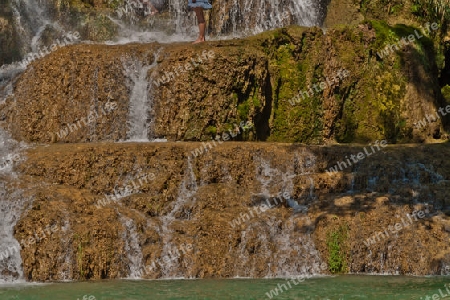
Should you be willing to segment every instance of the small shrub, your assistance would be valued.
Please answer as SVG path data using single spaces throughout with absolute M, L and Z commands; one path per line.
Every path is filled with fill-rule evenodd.
M 441 90 L 442 94 L 444 97 L 448 105 L 449 103 L 450 105 L 450 86 L 448 85 L 444 86 Z
M 347 271 L 347 260 L 346 241 L 348 237 L 348 228 L 346 224 L 343 224 L 327 233 L 327 244 L 329 255 L 328 261 L 329 271 L 334 274 L 337 273 L 343 273 Z
M 441 25 L 444 25 L 450 18 L 450 0 L 413 0 L 412 12 L 417 15 L 425 18 L 429 20 L 440 20 Z
M 211 135 L 216 135 L 217 132 L 217 128 L 214 126 L 209 126 L 206 128 L 206 132 Z

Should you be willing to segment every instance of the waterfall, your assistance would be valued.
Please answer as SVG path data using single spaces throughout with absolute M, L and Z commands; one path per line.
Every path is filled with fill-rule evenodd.
M 64 20 L 54 20 L 50 17 L 49 6 L 46 1 L 30 0 L 11 0 L 11 8 L 13 17 L 12 21 L 15 29 L 15 36 L 19 39 L 18 44 L 18 49 L 15 49 L 23 59 L 29 54 L 40 54 L 45 52 L 40 51 L 42 46 L 49 46 L 54 42 L 55 38 L 63 35 L 64 31 Z M 0 65 L 0 103 L 5 95 L 4 88 L 9 86 L 15 77 L 26 69 L 27 63 L 23 64 L 19 61 L 15 61 L 10 64 Z M 70 28 L 71 25 L 66 26 Z
M 63 29 L 59 22 L 60 21 L 54 21 L 49 17 L 48 10 L 45 1 L 29 0 L 12 0 L 12 9 L 14 18 L 14 22 L 19 34 L 18 35 L 21 40 L 22 47 L 23 47 L 22 51 L 27 52 L 37 52 L 38 46 L 43 44 L 42 37 L 45 32 L 49 30 L 55 32 L 61 32 Z
M 324 270 L 322 260 L 311 236 L 312 230 L 301 232 L 296 228 L 297 224 L 301 223 L 308 228 L 312 226 L 310 219 L 305 216 L 299 216 L 293 215 L 288 219 L 283 221 L 276 216 L 270 216 L 264 217 L 264 220 L 257 220 L 251 221 L 245 229 L 241 231 L 240 235 L 241 244 L 236 250 L 230 249 L 234 256 L 239 258 L 239 265 L 235 265 L 235 276 L 247 278 L 257 277 L 274 278 L 282 278 L 302 275 L 303 276 L 320 274 Z
M 313 229 L 312 220 L 305 214 L 309 202 L 314 199 L 314 183 L 313 176 L 317 171 L 315 164 L 316 158 L 312 153 L 305 150 L 301 153 L 296 153 L 285 161 L 272 162 L 259 156 L 253 158 L 257 163 L 256 178 L 260 183 L 260 190 L 255 195 L 259 205 L 278 195 L 289 195 L 289 199 L 286 199 L 286 204 L 293 208 L 292 215 L 283 222 L 276 213 L 268 210 L 254 220 L 250 220 L 241 232 L 241 244 L 236 254 L 240 259 L 240 264 L 236 269 L 236 277 L 257 277 L 263 275 L 268 278 L 320 274 L 323 269 L 323 264 L 318 251 L 311 236 Z M 253 245 L 257 245 L 257 251 L 247 244 L 250 239 Z M 269 262 L 264 268 L 258 263 L 261 261 Z M 281 170 L 271 166 L 274 164 L 280 165 Z M 299 190 L 294 191 L 294 179 Z M 303 225 L 302 230 L 298 229 L 299 224 Z M 299 186 L 300 181 L 306 184 Z M 294 192 L 299 195 L 294 197 Z M 301 177 L 307 177 L 306 181 Z
M 20 143 L 11 138 L 11 136 L 0 128 L 0 175 L 7 175 L 15 177 L 17 175 L 13 171 L 14 165 L 23 159 L 23 154 L 20 152 L 27 147 L 25 143 Z
M 152 82 L 148 80 L 147 74 L 150 69 L 154 68 L 157 64 L 158 56 L 160 51 L 159 50 L 155 53 L 154 62 L 150 65 L 146 65 L 140 60 L 136 58 L 123 60 L 124 74 L 128 80 L 128 87 L 131 91 L 130 93 L 128 122 L 129 130 L 127 136 L 127 141 L 149 141 L 149 136 L 151 139 L 151 133 L 149 132 L 152 122 L 152 111 L 153 97 L 151 89 L 152 87 Z
M 164 261 L 165 257 L 173 258 L 173 250 L 179 247 L 174 243 L 172 243 L 172 234 L 170 226 L 176 219 L 184 218 L 188 220 L 191 218 L 188 206 L 192 206 L 195 200 L 195 195 L 198 189 L 198 187 L 192 165 L 191 157 L 188 157 L 187 164 L 187 169 L 179 190 L 178 196 L 172 209 L 169 214 L 161 218 L 162 223 L 161 228 L 161 234 L 163 241 L 163 248 L 160 259 Z M 179 270 L 180 264 L 179 259 L 175 258 L 169 260 L 161 266 L 163 278 L 173 278 L 182 277 L 185 275 Z
M 221 9 L 221 13 L 218 27 L 221 35 L 241 36 L 244 34 L 256 34 L 268 30 L 294 24 L 305 26 L 319 26 L 320 3 L 309 0 L 267 0 L 253 1 L 233 0 L 231 6 L 227 5 L 227 0 L 218 0 L 218 5 Z
M 60 266 L 59 271 L 61 280 L 66 281 L 74 279 L 72 275 L 73 273 L 73 252 L 72 247 L 71 240 L 73 233 L 70 226 L 69 217 L 67 213 L 65 213 L 65 220 L 61 229 L 64 234 L 64 238 L 60 241 L 64 244 L 66 250 L 64 254 L 63 252 L 59 258 L 58 256 L 58 261 Z
M 24 144 L 21 144 L 12 139 L 7 133 L 0 129 L 0 246 L 0 282 L 4 282 L 19 281 L 23 280 L 22 260 L 20 254 L 21 246 L 14 236 L 14 227 L 22 214 L 30 202 L 30 199 L 22 195 L 22 191 L 8 183 L 15 181 L 17 175 L 13 172 L 14 165 L 23 159 L 19 151 L 24 148 Z
M 358 192 L 366 190 L 374 192 L 384 191 L 379 188 L 384 185 L 387 181 L 391 183 L 388 188 L 388 193 L 393 194 L 402 194 L 407 187 L 415 201 L 420 202 L 427 202 L 435 197 L 434 191 L 429 189 L 429 185 L 435 185 L 445 181 L 444 177 L 436 171 L 432 164 L 426 164 L 416 161 L 404 162 L 398 161 L 386 170 L 380 170 L 376 164 L 372 164 L 364 172 L 360 171 L 362 165 L 356 166 L 352 174 L 352 185 L 349 192 Z
M 27 206 L 30 200 L 22 196 L 20 191 L 11 191 L 12 188 L 8 188 L 4 183 L 0 181 L 0 185 L 1 189 L 0 194 L 0 270 L 0 283 L 3 283 L 15 281 L 24 281 L 23 274 L 22 261 L 20 253 L 21 247 L 19 243 L 14 236 L 14 227 Z
M 13 80 L 12 80 L 16 75 L 18 72 L 11 69 L 9 70 L 4 69 L 0 68 L 0 104 L 1 104 L 5 101 L 7 97 L 13 95 Z
M 286 163 L 286 170 L 284 171 L 271 167 L 270 161 L 260 157 L 254 157 L 255 161 L 259 162 L 256 172 L 256 178 L 260 183 L 260 192 L 255 194 L 258 198 L 267 199 L 276 198 L 277 196 L 286 194 L 290 196 L 287 200 L 287 205 L 291 207 L 296 211 L 302 211 L 306 212 L 309 201 L 314 199 L 314 181 L 312 176 L 316 171 L 315 163 L 317 159 L 311 152 L 305 150 L 301 153 L 296 153 L 290 158 L 292 162 Z M 294 197 L 294 184 L 293 179 L 296 180 L 296 192 L 297 196 Z
M 320 26 L 323 19 L 324 3 L 310 0 L 212 0 L 213 10 L 206 12 L 209 35 L 212 39 L 218 39 L 240 37 L 295 24 L 303 26 Z M 164 17 L 158 15 L 141 17 L 136 15 L 136 11 L 132 7 L 131 0 L 116 9 L 116 13 L 109 17 L 119 26 L 119 34 L 116 41 L 109 43 L 150 42 L 154 41 L 163 42 L 188 41 L 196 37 L 198 32 L 195 14 L 189 10 L 184 0 L 168 0 L 163 4 L 153 1 L 156 6 L 162 8 L 161 12 Z
M 130 270 L 128 278 L 133 279 L 137 279 L 141 277 L 143 266 L 143 256 L 141 248 L 139 242 L 139 238 L 134 221 L 131 219 L 119 214 L 119 218 L 125 229 L 122 237 L 125 242 L 125 249 L 129 263 L 128 265 Z
M 273 254 L 274 262 L 269 274 L 265 277 L 289 277 L 301 275 L 314 275 L 322 273 L 320 267 L 323 263 L 321 259 L 320 254 L 316 248 L 313 240 L 311 236 L 313 230 L 306 230 L 306 232 L 298 232 L 295 227 L 300 222 L 306 227 L 311 227 L 312 223 L 308 216 L 295 216 L 293 215 L 281 225 L 281 230 L 278 223 L 283 222 L 273 218 L 266 229 L 269 229 L 267 236 L 272 239 L 272 243 L 278 246 Z
M 208 33 L 208 39 L 224 39 L 245 36 L 284 26 L 295 24 L 305 26 L 319 26 L 324 15 L 322 2 L 314 2 L 310 0 L 213 0 L 213 9 L 206 12 Z M 167 43 L 181 41 L 190 41 L 196 37 L 198 33 L 197 21 L 194 12 L 188 9 L 186 0 L 153 0 L 152 3 L 160 9 L 160 14 L 152 16 L 142 12 L 142 3 L 138 0 L 125 0 L 123 4 L 107 16 L 117 26 L 118 34 L 105 44 L 121 44 L 133 42 L 156 42 Z M 67 31 L 77 30 L 81 32 L 85 31 L 87 22 L 68 17 L 65 13 L 59 17 L 53 12 L 62 9 L 52 2 L 33 0 L 12 0 L 11 5 L 16 36 L 20 39 L 18 51 L 23 58 L 29 53 L 40 53 L 43 46 L 49 46 Z M 2 74 L 6 70 L 11 69 L 23 71 L 24 67 L 17 62 L 10 65 L 3 65 L 0 69 L 0 86 L 2 79 Z M 100 16 L 108 13 L 99 12 Z

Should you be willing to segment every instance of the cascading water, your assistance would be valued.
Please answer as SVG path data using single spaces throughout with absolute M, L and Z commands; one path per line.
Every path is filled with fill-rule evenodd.
M 242 36 L 242 34 L 253 34 L 280 27 L 295 24 L 306 26 L 314 26 L 319 24 L 320 3 L 309 0 L 301 1 L 302 0 L 274 1 L 247 1 L 233 0 L 230 8 L 225 0 L 218 0 L 221 11 L 218 27 L 220 31 L 219 33 L 223 35 L 231 34 L 231 36 Z
M 11 138 L 11 136 L 2 129 L 0 127 L 0 175 L 4 175 L 15 176 L 15 172 L 12 172 L 14 164 L 24 159 L 22 154 L 20 152 L 28 146 L 24 142 L 20 143 Z
M 177 245 L 172 242 L 172 233 L 170 227 L 171 223 L 182 216 L 190 220 L 189 207 L 187 206 L 192 206 L 196 199 L 195 195 L 198 189 L 195 174 L 193 170 L 191 158 L 188 156 L 187 165 L 187 169 L 179 190 L 178 196 L 172 209 L 169 214 L 161 218 L 162 223 L 161 226 L 161 235 L 163 239 L 163 248 L 160 259 L 172 258 L 161 266 L 162 272 L 164 278 L 179 278 L 184 276 L 179 269 L 180 264 L 178 259 L 174 259 L 173 256 L 174 249 L 177 249 Z
M 61 255 L 58 259 L 60 263 L 59 273 L 61 274 L 60 278 L 64 281 L 72 280 L 74 278 L 72 277 L 73 271 L 73 266 L 72 262 L 73 252 L 71 242 L 72 233 L 68 215 L 66 212 L 65 216 L 65 220 L 61 229 L 65 236 L 61 241 L 64 246 L 64 248 L 67 251 Z
M 255 157 L 259 162 L 256 179 L 260 181 L 261 186 L 257 196 L 266 200 L 274 198 L 279 193 L 287 193 L 293 197 L 287 200 L 287 205 L 293 208 L 293 215 L 284 223 L 275 215 L 267 215 L 264 222 L 251 222 L 245 230 L 240 232 L 242 243 L 237 249 L 232 249 L 241 260 L 241 264 L 236 267 L 236 276 L 253 277 L 261 275 L 257 261 L 269 262 L 264 274 L 267 277 L 281 277 L 320 273 L 318 266 L 321 261 L 308 230 L 300 232 L 295 228 L 300 223 L 306 227 L 311 226 L 309 218 L 304 214 L 307 210 L 308 201 L 314 197 L 314 183 L 311 175 L 314 171 L 314 167 L 306 157 L 312 157 L 311 153 L 296 153 L 283 171 L 272 167 L 270 161 Z M 253 34 L 278 27 L 294 24 L 308 26 L 319 25 L 319 5 L 308 0 L 283 0 L 269 1 L 265 0 L 236 1 L 214 0 L 214 8 L 209 14 L 210 36 L 225 38 Z M 184 0 L 170 0 L 166 3 L 153 3 L 161 8 L 161 14 L 157 16 L 137 16 L 135 7 L 130 7 L 128 2 L 118 8 L 122 15 L 114 14 L 110 17 L 119 27 L 119 34 L 116 41 L 108 43 L 120 43 L 134 41 L 148 42 L 153 41 L 166 42 L 193 39 L 197 31 L 195 14 L 188 11 Z M 151 133 L 152 89 L 150 71 L 158 63 L 158 53 L 150 66 L 137 58 L 126 58 L 123 62 L 124 72 L 130 91 L 127 141 L 148 141 L 152 138 Z M 44 42 L 46 33 L 59 34 L 63 31 L 63 20 L 52 20 L 47 12 L 47 5 L 30 0 L 13 0 L 16 27 L 21 32 L 23 52 L 37 51 Z M 7 281 L 23 278 L 21 263 L 20 245 L 14 238 L 13 229 L 24 208 L 28 202 L 13 194 L 8 195 L 3 192 L 0 196 L 1 213 L 4 215 L 0 224 L 2 231 L 0 236 L 2 244 L 14 250 L 12 254 L 8 249 L 1 249 L 0 254 L 7 252 L 8 259 L 0 262 L 0 267 L 3 271 L 1 279 Z M 163 243 L 160 259 L 173 256 L 174 251 L 178 246 L 173 234 L 172 223 L 181 219 L 190 219 L 190 209 L 196 200 L 195 196 L 199 188 L 193 168 L 191 158 L 188 158 L 185 176 L 180 186 L 178 196 L 171 211 L 160 219 L 160 233 Z M 123 237 L 129 270 L 129 278 L 141 278 L 144 260 L 135 223 L 131 218 L 120 215 L 120 219 L 124 227 Z M 186 276 L 181 269 L 182 263 L 179 259 L 171 259 L 160 265 L 162 278 L 175 278 Z M 63 278 L 72 279 L 71 261 L 59 268 Z M 257 259 L 250 254 L 252 247 L 250 240 L 258 242 L 259 252 Z M 7 96 L 12 94 L 11 85 L 4 85 L 3 91 Z M 67 221 L 63 231 L 70 231 L 70 225 Z M 63 257 L 70 258 L 72 253 L 66 252 Z M 3 172 L 9 173 L 12 167 L 8 166 Z M 229 173 L 223 181 L 231 180 Z M 126 18 L 134 20 L 131 22 L 123 22 Z M 200 179 L 200 185 L 206 183 Z
M 23 280 L 22 260 L 20 254 L 21 246 L 14 236 L 14 227 L 22 214 L 30 202 L 30 199 L 22 195 L 22 191 L 18 188 L 14 186 L 14 180 L 17 176 L 13 171 L 14 165 L 23 159 L 19 151 L 26 146 L 11 139 L 10 136 L 0 129 L 0 209 L 0 282 L 4 282 L 19 281 Z
M 22 61 L 14 61 L 9 64 L 4 64 L 0 66 L 0 102 L 11 92 L 12 84 L 17 75 L 26 69 L 28 62 L 25 58 L 32 57 L 43 57 L 48 53 L 48 49 L 46 53 L 44 46 L 48 47 L 64 35 L 65 31 L 64 25 L 64 20 L 55 20 L 50 16 L 49 9 L 49 5 L 46 1 L 30 0 L 11 0 L 12 21 L 15 32 L 14 36 L 18 38 L 17 49 L 10 49 L 20 55 Z
M 280 220 L 272 219 L 267 228 L 269 231 L 267 235 L 271 238 L 274 245 L 278 245 L 273 256 L 276 257 L 268 275 L 265 277 L 286 277 L 302 275 L 315 275 L 321 273 L 322 260 L 311 236 L 312 232 L 307 230 L 304 232 L 299 232 L 295 230 L 299 223 L 306 227 L 310 227 L 312 222 L 308 216 L 295 216 L 293 215 L 280 226 Z
M 255 194 L 257 201 L 254 205 L 272 204 L 276 205 L 271 199 L 278 198 L 278 204 L 282 195 L 289 195 L 289 199 L 285 199 L 288 206 L 293 208 L 293 214 L 284 222 L 276 215 L 268 212 L 258 220 L 250 220 L 245 229 L 241 231 L 241 244 L 236 254 L 240 259 L 241 264 L 236 270 L 236 277 L 252 277 L 264 275 L 266 277 L 283 277 L 320 274 L 322 261 L 311 237 L 312 229 L 312 223 L 309 217 L 303 213 L 307 211 L 307 205 L 314 197 L 314 185 L 312 176 L 316 171 L 315 163 L 316 157 L 311 153 L 295 153 L 292 158 L 292 162 L 284 164 L 285 171 L 272 167 L 270 162 L 259 156 L 254 158 L 258 163 L 256 174 L 256 178 L 260 183 L 260 192 Z M 293 199 L 294 187 L 293 178 L 297 187 L 301 186 L 298 197 Z M 270 262 L 265 266 L 259 265 L 261 261 Z M 296 228 L 300 225 L 307 229 L 300 231 Z M 306 181 L 298 177 L 307 177 Z M 253 246 L 248 245 L 250 239 Z M 298 185 L 301 181 L 307 183 Z M 305 203 L 300 205 L 298 201 Z
M 257 0 L 248 1 L 234 0 L 232 3 L 224 0 L 214 0 L 213 7 L 209 14 L 208 23 L 209 32 L 208 36 L 213 39 L 228 38 L 253 34 L 279 27 L 294 24 L 306 26 L 320 25 L 321 7 L 322 3 L 314 3 L 310 0 L 283 0 L 279 1 Z M 195 14 L 187 9 L 186 0 L 153 0 L 152 3 L 160 9 L 160 14 L 152 16 L 147 13 L 141 14 L 142 4 L 137 0 L 125 0 L 109 17 L 118 27 L 118 33 L 112 41 L 107 41 L 106 44 L 119 44 L 133 42 L 150 42 L 157 41 L 163 43 L 192 40 L 198 33 Z M 61 8 L 53 7 L 51 2 L 34 0 L 12 0 L 11 5 L 14 26 L 20 49 L 15 49 L 23 59 L 28 53 L 43 56 L 47 53 L 41 50 L 44 45 L 48 47 L 58 39 L 62 39 L 65 33 L 76 29 L 82 33 L 84 22 L 74 23 L 75 18 L 57 17 L 62 14 L 50 13 Z M 25 69 L 27 62 L 17 62 L 0 66 L 0 100 L 8 93 L 11 82 L 17 75 Z M 142 65 L 136 78 L 138 82 L 136 89 L 145 82 L 144 69 L 152 67 Z M 147 139 L 142 131 L 138 136 L 130 136 L 131 139 Z M 133 97 L 140 97 L 136 93 Z
M 15 26 L 19 32 L 19 37 L 21 40 L 22 49 L 20 50 L 25 53 L 30 52 L 38 52 L 38 47 L 46 43 L 42 40 L 44 34 L 48 31 L 52 34 L 63 32 L 63 29 L 58 20 L 52 20 L 48 13 L 48 7 L 46 1 L 28 0 L 14 0 L 11 2 L 14 18 Z
M 315 165 L 316 157 L 311 153 L 304 152 L 300 154 L 296 152 L 292 158 L 293 163 L 284 173 L 277 168 L 272 168 L 270 162 L 260 157 L 256 157 L 255 160 L 260 162 L 257 172 L 257 178 L 261 185 L 261 192 L 256 195 L 265 199 L 275 198 L 286 193 L 291 196 L 287 200 L 287 205 L 291 207 L 296 211 L 306 211 L 307 209 L 305 205 L 300 205 L 299 202 L 306 202 L 303 204 L 308 204 L 308 201 L 314 199 L 314 183 L 312 175 L 315 171 Z M 298 197 L 293 197 L 293 190 L 294 184 L 293 179 L 297 177 L 296 184 Z
M 158 59 L 159 51 L 156 51 L 154 61 L 151 65 L 144 65 L 143 62 L 137 59 L 128 59 L 123 62 L 124 70 L 124 74 L 129 80 L 128 86 L 131 91 L 130 95 L 129 114 L 128 120 L 129 130 L 127 136 L 127 141 L 149 141 L 149 136 L 151 139 L 151 134 L 148 129 L 151 129 L 152 116 L 151 111 L 152 113 L 152 82 L 148 80 L 147 74 L 149 70 L 155 67 Z
M 15 281 L 24 281 L 23 276 L 22 259 L 20 255 L 21 247 L 19 243 L 14 237 L 14 227 L 29 202 L 29 199 L 23 197 L 20 191 L 11 191 L 11 187 L 8 188 L 0 179 L 0 246 L 0 283 L 5 283 Z
M 141 271 L 143 268 L 143 256 L 141 248 L 139 244 L 139 239 L 135 224 L 133 220 L 124 216 L 119 214 L 121 222 L 125 228 L 122 239 L 123 238 L 125 242 L 125 249 L 129 263 L 128 265 L 129 269 L 129 273 L 128 278 L 132 279 L 136 279 L 141 277 Z
M 305 26 L 320 26 L 321 18 L 323 14 L 323 3 L 309 0 L 263 0 L 253 1 L 235 0 L 231 2 L 226 0 L 213 0 L 213 9 L 208 15 L 208 29 L 212 38 L 230 38 L 259 33 L 268 30 L 294 24 Z M 136 13 L 129 1 L 117 9 L 115 15 L 110 17 L 119 27 L 118 43 L 135 42 L 148 42 L 152 41 L 167 42 L 190 40 L 195 37 L 198 32 L 195 14 L 189 10 L 184 0 L 170 0 L 162 5 L 155 2 L 156 6 L 162 7 L 162 16 L 145 16 L 142 20 Z M 120 19 L 138 21 L 126 24 Z M 142 25 L 137 27 L 136 22 Z M 122 18 L 117 19 L 118 15 Z
M 309 0 L 254 0 L 250 1 L 238 0 L 231 2 L 224 0 L 214 0 L 213 8 L 207 15 L 209 37 L 213 39 L 219 39 L 243 36 L 293 24 L 305 26 L 319 26 L 323 15 L 323 3 Z M 157 41 L 163 43 L 192 40 L 198 32 L 195 14 L 187 8 L 186 0 L 153 0 L 152 2 L 161 12 L 153 16 L 148 13 L 142 13 L 142 3 L 137 0 L 125 0 L 121 5 L 117 6 L 114 12 L 108 16 L 118 28 L 118 34 L 106 44 L 120 44 L 132 42 L 150 42 Z M 81 32 L 86 24 L 81 21 L 74 23 L 76 18 L 69 18 L 50 12 L 61 9 L 50 2 L 33 0 L 14 0 L 10 2 L 13 15 L 13 20 L 16 36 L 20 39 L 18 52 L 23 59 L 27 53 L 46 53 L 40 50 L 44 46 L 49 46 L 64 35 L 65 31 L 77 30 Z M 22 71 L 26 65 L 16 62 L 10 65 L 2 65 L 0 69 L 0 89 L 6 73 L 17 70 Z M 118 3 L 111 0 L 110 5 Z M 99 12 L 100 16 L 108 12 Z
M 352 174 L 353 184 L 349 192 L 357 192 L 366 190 L 378 192 L 379 189 L 387 180 L 391 183 L 388 188 L 388 193 L 393 194 L 402 193 L 405 189 L 410 190 L 411 194 L 416 201 L 421 201 L 426 202 L 434 198 L 434 191 L 429 189 L 429 185 L 438 184 L 445 181 L 443 176 L 437 172 L 431 164 L 426 165 L 417 161 L 413 161 L 405 163 L 400 161 L 391 167 L 388 180 L 384 174 L 386 173 L 376 170 L 376 164 L 362 175 L 359 171 L 359 166 L 356 167 Z M 361 180 L 361 176 L 365 175 L 367 176 L 367 180 Z

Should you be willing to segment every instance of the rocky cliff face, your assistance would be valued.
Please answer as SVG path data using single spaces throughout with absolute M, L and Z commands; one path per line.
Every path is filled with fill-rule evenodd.
M 0 62 L 2 65 L 6 63 L 10 62 L 14 60 L 18 60 L 21 56 L 13 49 L 18 49 L 19 47 L 16 35 L 13 24 L 12 16 L 13 16 L 10 6 L 3 2 L 0 5 Z
M 186 278 L 273 277 L 326 273 L 446 274 L 450 260 L 448 242 L 450 229 L 448 144 L 403 144 L 414 142 L 437 142 L 448 139 L 448 98 L 442 61 L 444 30 L 426 34 L 396 51 L 386 51 L 386 46 L 419 30 L 417 20 L 408 17 L 406 25 L 378 20 L 404 17 L 412 6 L 388 6 L 377 12 L 373 3 L 331 0 L 327 30 L 290 26 L 243 39 L 207 42 L 198 46 L 184 43 L 162 44 L 158 43 L 115 45 L 81 44 L 62 47 L 30 63 L 21 75 L 11 71 L 0 83 L 0 151 L 0 201 L 2 240 L 7 249 L 0 249 L 1 278 L 35 281 L 117 278 Z M 118 24 L 99 14 L 84 14 L 91 9 L 110 12 L 121 6 L 97 2 L 68 2 L 49 10 L 58 19 L 86 16 L 80 31 L 84 38 L 103 40 L 115 36 Z M 246 27 L 265 20 L 262 15 L 234 19 L 226 12 L 245 10 L 245 3 L 237 1 L 224 8 L 228 19 L 214 19 L 214 9 L 208 22 L 218 32 L 228 32 L 231 23 Z M 34 46 L 60 33 L 39 23 L 44 19 L 35 18 L 43 32 Z M 343 12 L 332 8 L 343 2 L 358 22 L 343 22 Z M 0 31 L 5 32 L 13 28 L 3 21 L 11 12 L 2 10 Z M 361 142 L 366 146 L 338 146 L 334 143 Z M 291 142 L 320 145 L 298 145 Z
M 441 274 L 449 262 L 449 220 L 446 214 L 448 207 L 448 145 L 388 147 L 305 147 L 292 145 L 225 142 L 201 154 L 197 148 L 206 146 L 198 143 L 128 144 L 92 144 L 56 145 L 31 149 L 26 152 L 27 161 L 15 167 L 22 175 L 17 179 L 32 201 L 28 210 L 23 213 L 15 228 L 15 236 L 22 245 L 21 253 L 25 277 L 29 280 L 93 279 L 141 276 L 145 278 L 177 277 L 181 276 L 195 278 L 248 276 L 252 277 L 283 276 L 298 274 L 327 273 L 337 266 L 348 272 L 407 274 Z M 368 153 L 368 157 L 337 172 L 329 173 L 329 168 L 358 152 Z M 341 251 L 336 252 L 333 242 L 339 245 Z
M 368 1 L 340 0 L 331 0 L 328 6 L 326 18 L 323 24 L 324 28 L 331 28 L 340 27 L 344 24 L 355 26 L 366 20 L 378 20 L 385 22 L 394 27 L 394 32 L 402 33 L 398 36 L 385 43 L 385 45 L 393 45 L 397 40 L 409 35 L 400 29 L 406 25 L 415 27 L 419 30 L 428 24 L 437 23 L 439 27 L 430 37 L 434 45 L 428 44 L 427 49 L 432 52 L 438 69 L 439 82 L 443 93 L 449 103 L 450 97 L 446 91 L 450 89 L 450 29 L 449 25 L 450 15 L 449 2 L 435 1 L 409 0 L 402 0 L 386 1 L 382 0 Z M 389 32 L 384 32 L 389 35 Z
M 382 58 L 378 56 L 385 30 L 396 30 L 376 21 L 352 29 L 334 30 L 325 35 L 319 30 L 294 27 L 283 29 L 242 40 L 212 42 L 201 46 L 156 44 L 116 46 L 94 45 L 81 45 L 64 47 L 33 63 L 19 79 L 9 100 L 0 105 L 5 127 L 13 133 L 14 138 L 34 142 L 74 142 L 164 138 L 171 140 L 206 140 L 220 138 L 232 131 L 239 131 L 235 139 L 299 142 L 322 144 L 334 141 L 343 142 L 365 142 L 385 138 L 391 143 L 446 138 L 444 116 L 425 119 L 427 115 L 436 116 L 437 110 L 445 105 L 438 82 L 438 74 L 432 53 L 422 52 L 428 43 L 425 37 L 402 53 L 392 53 Z M 241 122 L 256 125 L 244 133 L 239 129 Z M 139 129 L 146 127 L 146 133 Z

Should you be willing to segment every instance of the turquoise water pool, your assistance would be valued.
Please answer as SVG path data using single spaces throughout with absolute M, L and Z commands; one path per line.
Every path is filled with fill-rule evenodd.
M 125 280 L 37 284 L 22 284 L 4 285 L 0 287 L 0 299 L 4 300 L 21 299 L 29 300 L 34 299 L 82 300 L 137 299 L 245 299 L 306 299 L 329 300 L 366 299 L 421 299 L 426 300 L 433 299 L 450 299 L 450 292 L 447 291 L 446 284 L 450 282 L 450 277 L 446 276 L 420 277 L 396 276 L 361 276 L 348 275 L 332 277 L 319 277 L 307 279 L 302 282 L 282 279 L 244 279 L 216 280 L 212 279 L 196 280 Z

